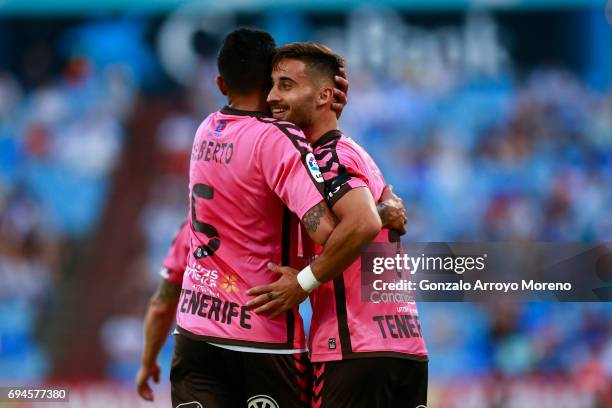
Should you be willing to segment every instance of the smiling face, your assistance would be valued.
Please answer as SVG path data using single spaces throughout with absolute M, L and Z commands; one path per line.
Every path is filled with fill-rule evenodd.
M 273 117 L 277 119 L 291 122 L 303 129 L 309 128 L 312 124 L 317 106 L 316 100 L 319 89 L 315 89 L 313 82 L 306 71 L 306 66 L 303 61 L 295 59 L 282 59 L 274 67 L 272 73 L 273 86 L 268 95 L 267 101 L 270 106 Z

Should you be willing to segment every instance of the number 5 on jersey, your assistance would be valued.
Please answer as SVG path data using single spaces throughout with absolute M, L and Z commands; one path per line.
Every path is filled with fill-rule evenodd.
M 209 240 L 207 244 L 204 244 L 197 247 L 193 254 L 196 259 L 200 259 L 205 257 L 214 255 L 216 250 L 219 248 L 221 243 L 217 229 L 213 226 L 204 222 L 200 221 L 196 218 L 196 210 L 197 198 L 208 200 L 212 200 L 214 196 L 214 189 L 210 186 L 203 184 L 194 184 L 191 194 L 191 211 L 192 225 L 196 232 L 205 234 Z

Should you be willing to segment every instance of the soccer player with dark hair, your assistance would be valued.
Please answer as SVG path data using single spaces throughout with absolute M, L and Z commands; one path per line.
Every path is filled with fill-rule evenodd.
M 279 282 L 252 289 L 249 293 L 259 295 L 251 304 L 258 307 L 255 312 L 280 312 L 293 305 L 287 303 L 281 306 L 267 299 L 271 292 L 274 298 L 296 298 L 301 289 L 312 291 L 311 298 L 313 310 L 309 342 L 315 377 L 313 388 L 312 407 L 388 408 L 425 406 L 427 402 L 427 352 L 421 332 L 416 303 L 370 303 L 361 301 L 361 263 L 359 258 L 342 272 L 327 275 L 314 273 L 314 280 L 299 281 L 300 289 L 285 283 L 287 276 L 293 276 L 298 272 L 288 267 L 277 268 L 284 274 Z M 311 43 L 293 43 L 279 48 L 274 58 L 272 75 L 273 83 L 268 99 L 274 118 L 293 123 L 301 128 L 311 144 L 325 180 L 326 202 L 341 223 L 359 223 L 384 193 L 385 181 L 377 166 L 365 150 L 339 130 L 336 115 L 331 111 L 333 78 L 344 65 L 344 60 L 325 46 Z M 374 242 L 391 242 L 397 240 L 384 228 L 375 238 Z
M 303 326 L 296 306 L 271 319 L 252 312 L 247 305 L 247 290 L 251 287 L 274 282 L 277 275 L 266 267 L 269 261 L 289 265 L 297 244 L 297 229 L 291 218 L 301 219 L 310 237 L 325 247 L 322 253 L 305 271 L 306 275 L 332 275 L 345 268 L 357 257 L 361 244 L 369 241 L 380 229 L 381 221 L 374 206 L 368 215 L 373 221 L 350 227 L 335 222 L 323 199 L 323 179 L 304 135 L 295 125 L 265 118 L 270 65 L 274 52 L 274 42 L 268 33 L 240 28 L 227 36 L 220 51 L 217 84 L 221 92 L 228 97 L 229 105 L 207 117 L 197 130 L 191 155 L 190 182 L 189 252 L 177 306 L 177 333 L 171 372 L 173 406 L 237 407 L 245 404 L 290 407 L 308 406 L 308 375 Z M 295 299 L 282 299 L 295 305 L 308 296 L 303 290 Z M 139 378 L 142 384 L 155 370 L 146 369 Z M 156 352 L 154 347 L 144 347 L 149 350 L 148 363 Z M 142 386 L 144 397 L 150 396 Z M 274 300 L 274 294 L 269 294 L 267 299 Z
M 248 401 L 287 406 L 306 406 L 306 357 L 302 322 L 296 307 L 273 321 L 256 315 L 247 308 L 246 290 L 256 282 L 272 282 L 275 276 L 265 267 L 270 260 L 287 263 L 292 234 L 289 225 L 293 212 L 300 219 L 317 218 L 321 227 L 312 229 L 312 238 L 324 244 L 333 226 L 333 221 L 322 202 L 322 179 L 317 167 L 308 166 L 311 153 L 302 134 L 265 118 L 270 63 L 275 51 L 275 42 L 267 32 L 240 28 L 227 36 L 219 52 L 217 85 L 230 104 L 206 118 L 196 132 L 190 163 L 190 248 L 177 311 L 177 332 L 171 372 L 172 405 L 199 403 L 208 408 L 245 406 Z

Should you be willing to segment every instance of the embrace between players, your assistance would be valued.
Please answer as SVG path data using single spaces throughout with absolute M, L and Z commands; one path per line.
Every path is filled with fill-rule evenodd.
M 338 129 L 337 119 L 346 102 L 343 59 L 324 46 L 311 43 L 293 43 L 277 48 L 271 36 L 263 31 L 240 29 L 227 35 L 218 56 L 217 86 L 228 99 L 228 106 L 206 117 L 196 132 L 190 163 L 190 212 L 165 259 L 160 288 L 151 300 L 145 319 L 145 343 L 142 363 L 136 381 L 139 394 L 148 401 L 154 398 L 147 379 L 159 380 L 157 357 L 176 316 L 175 346 L 170 375 L 173 407 L 195 408 L 256 407 L 415 407 L 427 405 L 427 353 L 415 304 L 361 302 L 360 247 L 369 242 L 395 242 L 404 231 L 405 211 L 400 199 L 393 194 L 370 155 Z M 297 306 L 310 295 L 313 312 L 307 350 L 303 325 Z

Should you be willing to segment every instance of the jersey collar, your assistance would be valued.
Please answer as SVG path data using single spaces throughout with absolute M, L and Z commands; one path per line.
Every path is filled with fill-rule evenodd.
M 342 136 L 342 132 L 338 129 L 334 129 L 329 131 L 324 134 L 314 143 L 311 144 L 312 148 L 320 147 L 321 146 L 333 140 L 338 139 Z
M 255 117 L 262 118 L 266 116 L 265 113 L 261 112 L 253 111 L 249 111 L 236 109 L 229 106 L 224 106 L 220 111 L 220 113 L 228 115 L 245 116 L 251 116 Z

